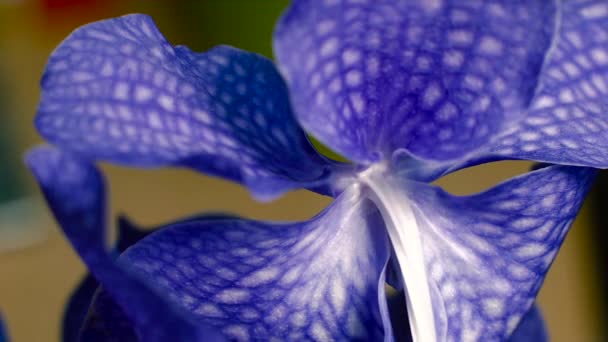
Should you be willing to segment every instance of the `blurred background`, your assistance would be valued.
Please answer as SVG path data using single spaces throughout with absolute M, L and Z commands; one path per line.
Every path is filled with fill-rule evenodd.
M 218 44 L 229 44 L 272 57 L 271 38 L 274 22 L 286 4 L 286 0 L 238 0 L 222 1 L 208 0 L 152 1 L 104 0 L 0 0 L 0 309 L 6 320 L 13 341 L 59 341 L 61 315 L 69 293 L 84 274 L 84 268 L 65 240 L 43 204 L 39 194 L 21 161 L 24 151 L 41 141 L 34 130 L 32 123 L 39 96 L 38 82 L 48 56 L 56 45 L 76 27 L 91 21 L 136 12 L 151 14 L 163 32 L 173 44 L 185 44 L 200 52 Z M 309 218 L 327 205 L 330 199 L 305 192 L 293 192 L 276 202 L 268 204 L 256 203 L 240 186 L 183 170 L 164 170 L 142 171 L 103 165 L 112 188 L 111 202 L 113 214 L 123 213 L 141 225 L 156 225 L 176 218 L 206 211 L 227 211 L 258 219 L 296 220 Z M 556 341 L 608 341 L 604 271 L 607 253 L 600 242 L 607 241 L 602 203 L 608 203 L 608 181 L 602 176 L 586 203 L 552 269 L 541 292 L 540 301 L 552 339 Z M 454 194 L 467 194 L 480 191 L 510 177 L 527 171 L 531 164 L 523 162 L 501 162 L 465 170 L 440 180 L 440 184 Z

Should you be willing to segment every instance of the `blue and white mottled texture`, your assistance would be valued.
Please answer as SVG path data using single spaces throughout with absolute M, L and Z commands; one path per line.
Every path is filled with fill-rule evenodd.
M 591 182 L 595 171 L 577 166 L 608 167 L 607 143 L 608 7 L 604 1 L 479 0 L 294 0 L 277 25 L 274 44 L 284 81 L 271 60 L 229 47 L 218 47 L 202 54 L 168 44 L 147 16 L 133 15 L 86 25 L 69 36 L 51 56 L 43 81 L 43 94 L 36 121 L 41 134 L 65 151 L 37 149 L 29 159 L 50 204 L 69 239 L 105 289 L 97 295 L 81 336 L 91 340 L 168 336 L 169 330 L 194 341 L 215 332 L 240 341 L 307 338 L 317 341 L 359 339 L 391 341 L 393 337 L 384 297 L 385 266 L 390 259 L 391 274 L 402 280 L 413 341 L 529 340 L 545 337 L 538 313 L 529 310 Z M 131 247 L 116 263 L 103 246 L 103 185 L 91 162 L 99 160 L 144 167 L 178 166 L 191 168 L 245 184 L 259 199 L 269 199 L 293 188 L 308 188 L 337 196 L 336 202 L 311 221 L 295 223 L 266 223 L 234 218 L 202 218 L 173 223 Z M 422 182 L 463 167 L 494 159 L 532 159 L 553 164 L 513 179 L 475 196 L 455 197 Z M 313 151 L 299 123 L 331 148 L 356 162 L 347 166 L 330 163 Z M 510 335 L 528 311 L 522 330 L 542 335 Z
M 378 210 L 355 190 L 344 192 L 329 209 L 310 221 L 291 224 L 270 224 L 252 221 L 221 219 L 197 220 L 172 226 L 146 238 L 127 251 L 117 266 L 103 249 L 103 187 L 99 173 L 87 163 L 49 148 L 39 148 L 29 154 L 28 163 L 37 177 L 52 209 L 67 236 L 111 297 L 134 325 L 138 336 L 147 342 L 180 334 L 179 328 L 190 328 L 196 318 L 201 327 L 216 326 L 226 335 L 239 340 L 262 339 L 272 336 L 283 339 L 313 338 L 318 340 L 381 339 L 384 333 L 383 319 L 387 319 L 384 295 L 384 269 L 389 256 L 388 242 Z M 126 320 L 105 320 L 101 326 L 94 319 L 84 331 L 86 338 L 93 339 L 105 332 L 108 323 L 113 325 L 108 334 L 117 329 L 128 331 Z M 121 316 L 114 308 L 103 309 L 104 301 L 96 300 L 96 312 Z M 189 340 L 197 340 L 210 333 L 206 330 L 193 332 L 185 329 Z M 176 315 L 185 310 L 191 313 L 179 326 Z M 144 283 L 156 285 L 148 289 Z M 171 312 L 174 306 L 183 309 Z M 146 274 L 147 279 L 135 274 Z
M 295 0 L 279 22 L 275 34 L 275 51 L 290 88 L 295 112 L 305 128 L 327 145 L 353 160 L 366 163 L 389 157 L 395 149 L 405 148 L 420 157 L 437 160 L 456 159 L 489 140 L 502 128 L 505 121 L 519 117 L 530 101 L 554 25 L 555 7 L 553 1 L 457 1 L 445 0 L 423 1 L 357 1 L 339 0 L 331 1 Z
M 149 276 L 150 281 L 160 284 L 175 302 L 179 303 L 202 321 L 219 328 L 228 336 L 237 340 L 276 340 L 288 341 L 307 340 L 330 341 L 353 340 L 381 340 L 384 333 L 381 312 L 385 310 L 383 270 L 388 259 L 388 242 L 379 213 L 372 204 L 353 189 L 344 193 L 326 210 L 310 221 L 290 224 L 273 224 L 245 220 L 199 221 L 171 226 L 143 240 L 123 254 L 122 261 Z
M 593 169 L 563 166 L 549 166 L 508 181 L 480 194 L 464 197 L 454 197 L 437 188 L 419 184 L 411 186 L 413 207 L 422 232 L 422 242 L 433 300 L 439 341 L 494 341 L 505 340 L 517 326 L 522 316 L 529 310 L 549 268 L 555 257 L 583 201 L 595 174 Z
M 168 165 L 190 167 L 203 172 L 243 183 L 259 198 L 271 198 L 284 191 L 308 183 L 313 185 L 329 175 L 329 165 L 312 147 L 293 117 L 285 85 L 271 61 L 259 55 L 224 46 L 217 47 L 205 53 L 196 53 L 183 46 L 173 47 L 165 39 L 148 16 L 132 15 L 91 24 L 73 32 L 52 54 L 42 80 L 42 96 L 36 119 L 37 128 L 44 137 L 62 148 L 86 157 L 141 167 L 155 167 Z
M 608 126 L 608 1 L 596 1 L 564 0 L 560 10 L 559 23 L 553 45 L 542 72 L 538 92 L 525 119 L 514 125 L 503 134 L 491 148 L 489 152 L 503 158 L 531 159 L 546 162 L 571 164 L 598 167 L 605 167 L 608 163 L 608 137 L 606 133 Z

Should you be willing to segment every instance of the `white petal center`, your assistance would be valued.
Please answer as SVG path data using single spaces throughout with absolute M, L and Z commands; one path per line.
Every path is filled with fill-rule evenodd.
M 370 197 L 377 205 L 384 219 L 391 242 L 395 253 L 405 285 L 405 292 L 408 311 L 408 317 L 414 342 L 437 342 L 433 308 L 422 246 L 420 229 L 402 183 L 393 178 L 386 170 L 386 165 L 380 164 L 372 167 L 360 174 L 360 180 L 370 188 L 371 192 Z

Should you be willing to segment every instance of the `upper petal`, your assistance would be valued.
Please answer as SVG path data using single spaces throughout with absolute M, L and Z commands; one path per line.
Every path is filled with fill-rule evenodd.
M 38 181 L 50 208 L 70 242 L 94 275 L 124 312 L 134 327 L 138 337 L 145 341 L 164 341 L 172 339 L 195 341 L 218 341 L 223 339 L 216 330 L 200 322 L 195 322 L 183 310 L 166 299 L 154 284 L 150 284 L 117 263 L 108 252 L 105 245 L 105 220 L 106 210 L 105 201 L 106 195 L 102 176 L 93 165 L 78 157 L 49 147 L 38 147 L 28 154 L 26 161 Z
M 295 112 L 303 126 L 324 143 L 348 158 L 365 163 L 381 157 L 387 158 L 395 150 L 406 149 L 417 157 L 436 160 L 448 160 L 461 157 L 488 141 L 501 129 L 506 121 L 519 117 L 533 96 L 539 72 L 554 29 L 555 6 L 553 1 L 466 1 L 446 0 L 424 1 L 403 0 L 399 1 L 295 0 L 277 25 L 274 42 L 275 52 L 290 89 Z
M 608 167 L 608 3 L 603 0 L 565 0 L 560 2 L 558 26 L 552 47 L 548 55 L 540 77 L 538 90 L 525 117 L 506 126 L 502 134 L 496 137 L 492 143 L 482 146 L 472 159 L 457 168 L 479 163 L 489 159 L 526 159 L 556 164 L 587 166 L 602 168 Z
M 130 15 L 93 23 L 79 28 L 63 41 L 50 57 L 42 82 L 42 96 L 36 121 L 39 132 L 52 143 L 86 158 L 106 160 L 122 164 L 145 167 L 184 166 L 246 184 L 258 198 L 269 198 L 291 188 L 317 185 L 329 176 L 327 161 L 316 153 L 293 117 L 285 84 L 271 61 L 259 55 L 224 46 L 217 47 L 205 53 L 196 53 L 183 46 L 172 47 L 161 34 L 150 17 L 143 15 Z
M 380 215 L 369 201 L 361 199 L 356 191 L 347 191 L 340 196 L 332 206 L 310 221 L 284 224 L 251 221 L 236 218 L 217 220 L 202 219 L 173 225 L 154 233 L 129 249 L 121 258 L 121 263 L 146 277 L 149 282 L 157 284 L 171 297 L 172 301 L 190 312 L 197 320 L 216 327 L 229 337 L 239 341 L 274 339 L 284 341 L 311 340 L 327 341 L 391 339 L 391 329 L 389 324 L 384 293 L 384 269 L 388 259 L 389 247 Z
M 508 181 L 481 194 L 463 197 L 454 197 L 436 188 L 420 184 L 411 187 L 413 204 L 421 231 L 428 281 L 434 303 L 436 325 L 440 335 L 462 341 L 471 336 L 476 340 L 502 340 L 510 335 L 531 306 L 556 255 L 583 201 L 595 174 L 594 169 L 560 166 L 549 166 Z

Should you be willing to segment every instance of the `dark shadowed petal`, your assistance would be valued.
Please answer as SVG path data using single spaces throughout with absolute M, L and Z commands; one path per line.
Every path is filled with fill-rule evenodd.
M 283 341 L 314 340 L 381 340 L 385 334 L 388 341 L 392 337 L 387 313 L 384 289 L 384 269 L 389 253 L 388 243 L 380 216 L 374 206 L 354 192 L 347 191 L 328 209 L 310 221 L 286 224 L 275 224 L 238 219 L 200 220 L 170 226 L 151 235 L 127 250 L 120 260 L 125 267 L 131 267 L 152 282 L 160 285 L 173 301 L 192 313 L 198 320 L 216 327 L 230 337 L 240 341 L 277 339 Z
M 404 1 L 372 0 L 355 1 L 339 0 L 295 0 L 277 25 L 274 42 L 275 52 L 289 87 L 295 112 L 303 126 L 324 143 L 344 156 L 360 162 L 369 162 L 383 156 L 387 159 L 393 151 L 403 148 L 424 159 L 447 160 L 458 158 L 477 148 L 495 135 L 506 121 L 519 117 L 533 96 L 539 72 L 554 29 L 555 10 L 553 1 L 464 1 L 460 0 Z
M 437 188 L 417 183 L 410 186 L 412 204 L 421 233 L 429 288 L 434 304 L 436 326 L 439 338 L 444 334 L 455 340 L 475 340 L 486 341 L 503 340 L 513 332 L 523 316 L 530 308 L 581 204 L 595 174 L 594 169 L 562 166 L 549 166 L 510 180 L 480 194 L 463 197 L 452 196 Z
M 94 276 L 88 273 L 76 287 L 67 303 L 63 318 L 62 337 L 64 342 L 75 342 L 81 340 L 81 329 L 86 319 L 95 294 L 99 287 L 99 283 Z M 155 230 L 167 225 L 163 225 L 152 228 L 140 228 L 125 216 L 120 216 L 117 223 L 118 229 L 118 236 L 114 252 L 119 254 Z M 183 223 L 199 219 L 212 220 L 234 219 L 234 216 L 228 216 L 224 214 L 203 214 L 178 221 Z M 84 332 L 89 335 L 96 333 L 95 326 L 91 321 L 96 318 L 89 316 L 88 329 Z M 100 311 L 102 308 L 96 308 L 91 312 Z M 132 330 L 129 324 L 125 329 Z M 105 293 L 105 299 L 109 299 Z M 105 332 L 108 329 L 101 329 Z M 105 314 L 106 317 L 111 314 Z M 94 337 L 88 336 L 89 339 Z
M 166 41 L 150 17 L 143 15 L 131 15 L 98 22 L 79 28 L 63 41 L 50 57 L 42 82 L 42 96 L 36 121 L 39 132 L 52 143 L 86 158 L 107 160 L 116 163 L 143 167 L 182 166 L 243 183 L 259 198 L 268 199 L 292 188 L 319 185 L 329 174 L 327 161 L 316 153 L 293 117 L 285 84 L 271 61 L 262 56 L 225 46 L 216 47 L 205 53 L 196 53 L 183 46 L 174 47 Z
M 92 274 L 87 273 L 76 287 L 67 303 L 64 314 L 62 326 L 62 338 L 63 342 L 77 342 L 81 340 L 81 329 L 84 323 L 94 296 L 99 286 L 99 282 Z M 115 248 L 115 253 L 121 253 L 129 247 L 149 234 L 149 231 L 141 229 L 124 217 L 120 217 L 118 221 L 118 236 Z
M 62 342 L 79 342 L 81 328 L 85 320 L 94 295 L 99 286 L 99 283 L 95 277 L 89 273 L 84 276 L 72 293 L 69 299 L 64 312 L 62 324 Z
M 140 340 L 149 341 L 164 341 L 172 339 L 194 341 L 207 341 L 222 340 L 221 335 L 214 329 L 202 323 L 194 321 L 192 317 L 166 299 L 155 285 L 147 283 L 115 262 L 107 250 L 105 243 L 106 206 L 105 201 L 106 196 L 103 178 L 93 165 L 73 155 L 48 147 L 38 147 L 28 154 L 26 161 L 39 183 L 49 206 L 67 237 L 92 273 L 121 307 Z
M 9 339 L 8 334 L 6 328 L 4 324 L 4 322 L 1 312 L 0 315 L 0 342 L 9 342 Z
M 522 121 L 508 129 L 507 133 L 492 146 L 489 153 L 504 158 L 529 159 L 559 164 L 571 164 L 604 168 L 608 166 L 608 3 L 604 0 L 565 0 L 561 2 L 559 28 L 555 41 L 541 75 L 539 91 L 526 118 Z
M 545 342 L 549 341 L 542 315 L 536 303 L 522 318 L 518 326 L 508 340 L 510 342 Z
M 115 248 L 117 253 L 122 253 L 131 246 L 138 242 L 142 239 L 150 234 L 154 229 L 146 229 L 139 227 L 130 220 L 125 216 L 119 216 L 117 221 L 118 235 Z
M 92 303 L 79 334 L 79 342 L 82 341 L 104 342 L 109 341 L 124 342 L 139 342 L 133 326 L 129 318 L 108 293 L 101 287 L 95 292 L 95 296 L 92 299 Z

